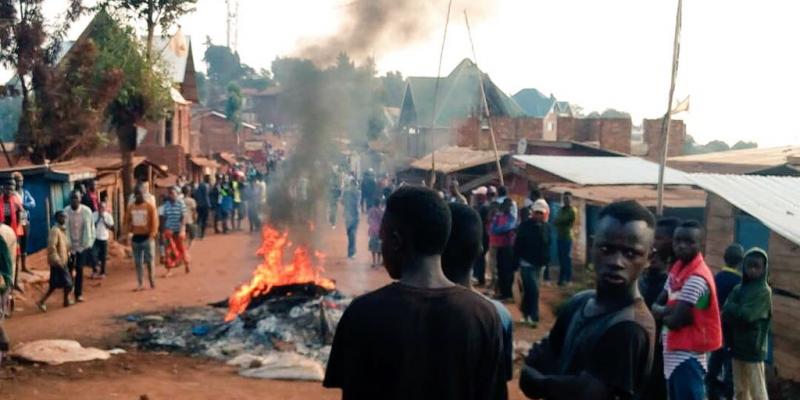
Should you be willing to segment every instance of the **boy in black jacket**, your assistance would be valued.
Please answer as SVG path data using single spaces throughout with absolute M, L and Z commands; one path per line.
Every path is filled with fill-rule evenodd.
M 539 279 L 542 268 L 549 264 L 550 244 L 550 232 L 549 227 L 545 222 L 544 217 L 547 207 L 546 203 L 540 199 L 533 204 L 532 209 L 533 213 L 531 217 L 519 225 L 514 246 L 514 252 L 517 266 L 519 266 L 524 290 L 521 308 L 523 317 L 521 322 L 535 327 L 539 319 L 539 309 L 538 305 L 539 295 Z

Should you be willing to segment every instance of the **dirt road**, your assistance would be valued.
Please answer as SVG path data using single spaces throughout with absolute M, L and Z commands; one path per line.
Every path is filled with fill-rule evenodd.
M 186 275 L 181 272 L 168 279 L 162 278 L 163 270 L 159 271 L 155 290 L 134 293 L 135 273 L 130 260 L 116 260 L 110 265 L 109 278 L 102 281 L 89 281 L 85 293 L 88 302 L 64 309 L 60 305 L 60 296 L 51 296 L 49 313 L 42 314 L 29 301 L 22 304 L 23 310 L 5 324 L 13 341 L 18 342 L 42 339 L 74 339 L 86 345 L 110 348 L 124 345 L 127 332 L 133 326 L 121 317 L 134 312 L 155 312 L 177 307 L 201 305 L 225 299 L 236 286 L 248 280 L 258 260 L 254 254 L 260 240 L 258 236 L 240 232 L 227 235 L 209 235 L 205 240 L 196 242 L 192 249 L 192 272 Z M 58 399 L 73 397 L 89 400 L 98 399 L 137 399 L 144 395 L 151 399 L 339 399 L 340 391 L 323 389 L 319 383 L 267 381 L 241 378 L 230 368 L 215 361 L 157 353 L 144 353 L 128 348 L 129 354 L 113 357 L 111 361 L 74 364 L 51 367 L 12 362 L 0 368 L 0 399 Z M 370 268 L 365 223 L 359 229 L 359 253 L 355 260 L 347 260 L 344 253 L 346 247 L 344 229 L 340 226 L 335 230 L 327 225 L 320 225 L 322 249 L 328 256 L 326 276 L 336 280 L 339 290 L 350 295 L 357 295 L 381 286 L 390 281 L 383 268 Z M 531 341 L 544 333 L 548 326 L 545 322 L 536 331 L 516 326 L 515 339 Z M 509 383 L 513 399 L 523 399 L 515 381 Z M 545 310 L 545 321 L 552 321 L 550 310 Z M 512 312 L 517 317 L 516 307 L 511 306 Z M 546 291 L 545 296 L 552 297 L 553 293 Z

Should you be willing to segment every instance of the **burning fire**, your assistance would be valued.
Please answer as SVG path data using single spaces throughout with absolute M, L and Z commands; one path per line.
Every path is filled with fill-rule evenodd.
M 256 269 L 250 282 L 239 287 L 229 298 L 229 309 L 224 321 L 231 321 L 246 310 L 253 297 L 266 294 L 274 287 L 299 284 L 314 284 L 323 288 L 331 290 L 335 288 L 334 282 L 319 275 L 323 272 L 324 254 L 320 252 L 314 252 L 313 258 L 317 259 L 318 265 L 314 265 L 311 254 L 307 246 L 299 245 L 295 246 L 291 263 L 285 265 L 283 261 L 285 250 L 293 245 L 288 238 L 290 232 L 280 232 L 271 226 L 265 226 L 262 231 L 262 243 L 256 254 L 263 257 L 263 262 Z

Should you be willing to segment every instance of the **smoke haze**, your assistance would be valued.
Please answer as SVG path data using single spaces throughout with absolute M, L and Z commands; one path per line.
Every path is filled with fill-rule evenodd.
M 342 28 L 332 36 L 318 40 L 302 42 L 298 55 L 315 61 L 319 65 L 327 65 L 333 62 L 339 53 L 345 52 L 355 59 L 362 59 L 378 53 L 403 47 L 424 40 L 436 39 L 443 30 L 449 0 L 355 0 L 345 6 L 347 10 Z M 471 23 L 481 21 L 490 15 L 492 2 L 484 0 L 457 0 L 453 2 L 450 20 L 450 29 L 459 26 L 463 27 L 463 9 L 467 10 Z

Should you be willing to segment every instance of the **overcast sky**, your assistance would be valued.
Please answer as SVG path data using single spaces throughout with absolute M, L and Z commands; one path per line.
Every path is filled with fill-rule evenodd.
M 639 0 L 485 0 L 495 7 L 491 15 L 472 24 L 479 65 L 509 95 L 529 86 L 583 107 L 587 111 L 614 108 L 632 113 L 635 124 L 643 118 L 656 118 L 666 111 L 676 0 L 643 1 Z M 732 143 L 738 140 L 757 141 L 761 147 L 800 143 L 800 125 L 791 122 L 800 91 L 800 2 L 775 0 L 753 2 L 722 0 L 685 0 L 681 60 L 676 98 L 691 95 L 691 112 L 680 116 L 687 121 L 688 131 L 700 142 L 719 138 Z M 277 55 L 291 55 L 300 40 L 335 34 L 351 0 L 240 0 L 239 51 L 244 62 L 252 66 L 268 68 Z M 435 76 L 445 14 L 443 7 L 440 18 L 442 26 L 418 43 L 399 43 L 393 48 L 378 48 L 373 51 L 380 71 L 398 70 L 407 75 Z M 181 20 L 182 30 L 193 37 L 196 62 L 202 67 L 203 43 L 207 35 L 216 43 L 225 44 L 225 2 L 221 0 L 198 0 L 197 11 Z M 471 55 L 460 0 L 455 0 L 442 71 L 447 73 L 462 59 Z M 45 0 L 47 11 L 54 14 L 63 9 L 64 0 Z M 87 22 L 84 18 L 71 35 L 75 37 Z

